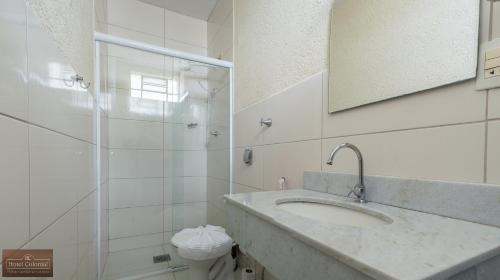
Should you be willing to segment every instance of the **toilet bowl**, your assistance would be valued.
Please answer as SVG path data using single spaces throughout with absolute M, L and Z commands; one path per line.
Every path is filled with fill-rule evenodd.
M 209 275 L 213 276 L 217 274 L 224 274 L 225 271 L 230 271 L 232 267 L 230 263 L 232 259 L 229 255 L 232 245 L 232 239 L 226 233 L 224 228 L 216 226 L 209 225 L 202 227 L 184 229 L 173 236 L 171 242 L 175 247 L 179 256 L 185 259 L 189 267 L 190 280 L 205 280 L 209 279 Z M 221 273 L 210 271 L 211 266 L 216 267 L 215 262 L 220 259 L 221 262 L 226 262 L 223 266 L 219 266 Z M 218 277 L 217 279 L 222 279 Z

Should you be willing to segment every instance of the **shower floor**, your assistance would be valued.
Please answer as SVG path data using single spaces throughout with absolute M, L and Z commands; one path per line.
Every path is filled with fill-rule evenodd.
M 183 261 L 176 255 L 173 247 L 169 244 L 165 244 L 160 246 L 156 246 L 112 252 L 108 255 L 103 275 L 103 279 L 107 280 L 128 279 L 132 279 L 138 276 L 148 274 L 153 272 L 165 270 L 171 267 L 184 265 Z M 180 279 L 182 280 L 189 279 L 182 275 L 188 275 L 183 271 L 164 274 L 150 278 L 142 278 L 145 279 L 162 279 L 175 280 Z M 161 255 L 170 253 L 171 261 L 155 264 L 153 261 L 153 256 Z
M 146 275 L 164 270 L 173 267 L 185 265 L 185 263 L 175 253 L 173 246 L 169 244 L 164 244 L 164 245 L 112 252 L 108 256 L 104 271 L 103 278 L 105 280 L 127 280 L 131 279 L 152 280 L 190 280 L 188 270 L 174 272 L 170 272 L 148 277 Z M 171 261 L 162 263 L 154 264 L 152 258 L 155 255 L 170 254 L 171 258 Z M 241 273 L 236 272 L 234 280 L 238 280 Z

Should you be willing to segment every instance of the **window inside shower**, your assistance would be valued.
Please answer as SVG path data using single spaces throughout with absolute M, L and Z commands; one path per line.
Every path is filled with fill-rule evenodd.
M 101 262 L 103 266 L 103 279 L 119 279 L 183 266 L 186 262 L 178 257 L 170 242 L 172 235 L 183 229 L 209 224 L 225 226 L 226 218 L 222 197 L 230 192 L 230 77 L 228 68 L 151 53 L 105 43 L 100 43 L 101 101 L 106 111 L 101 112 Z M 168 255 L 164 262 L 154 263 L 152 257 Z

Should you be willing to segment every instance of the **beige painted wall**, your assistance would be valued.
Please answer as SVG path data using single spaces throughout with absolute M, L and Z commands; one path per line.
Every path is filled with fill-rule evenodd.
M 302 174 L 304 170 L 322 171 L 357 172 L 355 157 L 347 151 L 340 154 L 333 166 L 325 165 L 326 157 L 335 145 L 348 141 L 359 146 L 365 158 L 366 174 L 451 181 L 500 183 L 500 89 L 476 92 L 474 79 L 435 89 L 334 114 L 327 114 L 328 89 L 327 66 L 323 59 L 327 57 L 327 42 L 320 40 L 313 47 L 299 53 L 305 59 L 312 58 L 305 64 L 285 47 L 304 44 L 304 38 L 322 38 L 326 29 L 318 27 L 314 30 L 296 26 L 303 22 L 327 24 L 330 3 L 315 0 L 313 5 L 323 4 L 321 12 L 313 7 L 305 7 L 303 2 L 291 1 L 284 7 L 272 5 L 263 0 L 255 1 L 235 0 L 235 30 L 236 95 L 234 173 L 235 191 L 240 192 L 260 190 L 277 190 L 280 176 L 288 177 L 290 188 L 302 188 Z M 500 4 L 481 0 L 480 42 L 500 37 Z M 245 146 L 254 147 L 254 163 L 250 166 L 243 164 L 241 158 Z M 274 125 L 269 128 L 261 127 L 258 120 L 262 117 L 271 117 Z M 278 35 L 276 39 L 269 39 L 270 33 L 278 30 L 290 33 Z M 268 57 L 268 61 L 262 61 L 261 56 Z
M 275 94 L 305 78 L 326 68 L 328 64 L 328 47 L 330 16 L 330 11 L 333 0 L 302 1 L 298 0 L 280 0 L 270 1 L 260 0 L 254 1 L 234 0 L 235 56 L 235 112 L 240 111 L 245 108 Z

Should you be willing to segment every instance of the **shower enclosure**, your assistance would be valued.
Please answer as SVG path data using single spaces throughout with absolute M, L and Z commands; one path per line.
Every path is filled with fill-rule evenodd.
M 96 33 L 96 95 L 102 107 L 95 117 L 100 150 L 96 166 L 99 189 L 97 198 L 98 240 L 100 279 L 136 279 L 186 269 L 184 261 L 178 257 L 170 242 L 172 235 L 184 228 L 209 224 L 225 226 L 226 220 L 222 196 L 231 192 L 231 163 L 232 63 L 210 58 L 166 49 L 105 34 Z

